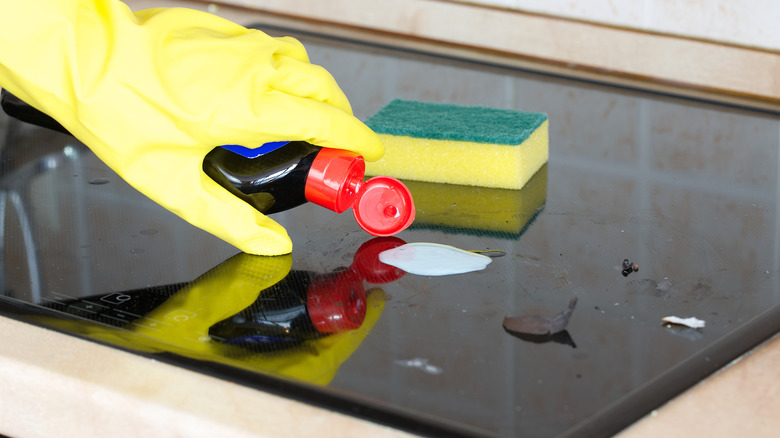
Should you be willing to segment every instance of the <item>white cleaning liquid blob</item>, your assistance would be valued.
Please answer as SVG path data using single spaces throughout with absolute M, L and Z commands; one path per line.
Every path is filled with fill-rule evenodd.
M 379 260 L 383 263 L 394 266 L 412 274 L 430 276 L 442 276 L 470 272 L 484 269 L 491 261 L 490 257 L 463 250 L 447 245 L 420 242 L 407 244 L 379 253 Z

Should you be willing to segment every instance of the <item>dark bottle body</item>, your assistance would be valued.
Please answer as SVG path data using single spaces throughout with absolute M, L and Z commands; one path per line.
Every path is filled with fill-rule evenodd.
M 362 324 L 366 310 L 366 297 L 362 282 L 356 274 L 348 270 L 325 274 L 321 274 L 305 271 L 293 271 L 278 283 L 262 291 L 254 303 L 242 311 L 213 325 L 209 331 L 209 335 L 222 342 L 232 344 L 298 343 L 319 338 L 330 334 L 359 328 Z
M 278 342 L 290 342 L 295 343 L 324 336 L 316 330 L 312 323 L 307 310 L 307 292 L 313 273 L 302 271 L 293 271 L 284 279 L 270 288 L 263 291 L 258 299 L 251 305 L 239 313 L 212 326 L 208 332 L 211 336 L 226 343 L 244 344 Z
M 310 167 L 321 148 L 305 142 L 290 142 L 265 154 L 260 158 L 248 158 L 223 148 L 216 148 L 207 154 L 203 163 L 203 170 L 208 176 L 235 195 L 244 200 L 264 214 L 270 214 L 286 210 L 300 205 L 306 202 L 305 191 L 306 181 Z

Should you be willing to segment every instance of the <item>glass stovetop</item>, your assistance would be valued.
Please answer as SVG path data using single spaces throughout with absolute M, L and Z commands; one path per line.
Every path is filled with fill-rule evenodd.
M 395 98 L 547 112 L 550 120 L 550 161 L 521 192 L 409 182 L 419 212 L 414 226 L 395 237 L 405 242 L 434 242 L 469 250 L 504 250 L 484 271 L 441 277 L 417 276 L 374 264 L 377 251 L 399 241 L 375 240 L 360 230 L 349 213 L 338 215 L 311 204 L 272 216 L 287 228 L 295 244 L 292 256 L 269 258 L 247 256 L 177 218 L 132 189 L 73 138 L 0 116 L 2 255 L 0 311 L 3 315 L 70 333 L 178 365 L 425 435 L 531 436 L 604 435 L 616 432 L 780 330 L 778 175 L 780 128 L 777 115 L 374 46 L 300 34 L 314 61 L 333 73 L 363 120 Z M 357 307 L 362 318 L 327 335 L 294 324 L 287 335 L 264 331 L 263 321 L 342 311 L 333 306 L 318 307 L 320 295 Z M 555 315 L 567 308 L 571 298 L 578 298 L 566 331 L 550 336 L 515 336 L 502 328 L 504 316 Z M 697 317 L 707 324 L 702 330 L 663 326 L 662 316 Z M 621 275 L 623 259 L 638 264 L 639 271 Z

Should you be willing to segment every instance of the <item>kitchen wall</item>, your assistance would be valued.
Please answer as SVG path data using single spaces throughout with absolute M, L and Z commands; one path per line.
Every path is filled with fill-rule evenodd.
M 692 95 L 712 92 L 728 95 L 731 99 L 757 101 L 763 106 L 780 103 L 780 81 L 776 81 L 776 72 L 780 71 L 780 34 L 774 28 L 780 5 L 763 0 L 741 6 L 725 0 L 711 1 L 630 0 L 622 2 L 608 0 L 586 1 L 480 0 L 333 0 L 326 2 L 307 0 L 124 0 L 135 9 L 156 6 L 185 6 L 205 9 L 241 22 L 279 22 L 295 28 L 394 45 L 413 45 L 429 51 L 536 70 L 552 70 L 558 74 L 619 82 L 631 87 L 650 83 L 667 91 Z
M 780 3 L 770 0 L 759 0 L 748 2 L 721 0 L 594 0 L 584 1 L 562 0 L 472 0 L 463 2 L 549 15 L 662 33 L 772 50 L 780 50 L 780 30 L 777 25 L 780 14 Z

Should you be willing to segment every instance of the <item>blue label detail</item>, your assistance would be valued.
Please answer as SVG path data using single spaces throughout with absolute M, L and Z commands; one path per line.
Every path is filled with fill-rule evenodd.
M 289 141 L 279 141 L 275 142 L 268 142 L 256 148 L 250 148 L 239 145 L 222 145 L 220 147 L 247 158 L 253 159 L 273 151 L 289 143 Z
M 260 335 L 254 334 L 256 335 L 250 335 L 233 338 L 224 339 L 223 343 L 224 342 L 228 344 L 258 344 L 281 343 L 288 343 L 295 342 L 295 339 L 288 338 Z

